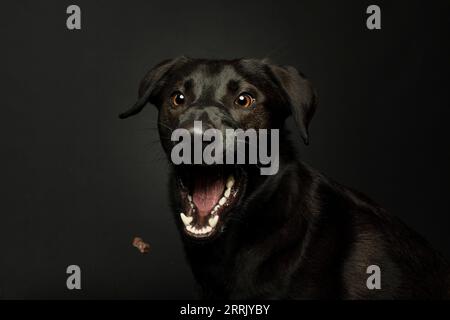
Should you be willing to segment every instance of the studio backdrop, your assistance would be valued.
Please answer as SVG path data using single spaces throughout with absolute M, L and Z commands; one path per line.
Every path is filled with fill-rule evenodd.
M 449 20 L 449 2 L 409 1 L 375 1 L 381 12 L 381 28 L 370 29 L 367 24 L 369 1 L 37 1 L 2 1 L 0 60 L 2 64 L 1 105 L 0 298 L 7 299 L 151 298 L 156 299 L 197 298 L 195 281 L 188 266 L 169 205 L 168 182 L 169 164 L 158 137 L 156 108 L 149 105 L 137 116 L 122 122 L 117 116 L 136 101 L 139 82 L 148 70 L 165 59 L 182 56 L 214 59 L 267 58 L 274 63 L 294 66 L 309 78 L 318 95 L 317 111 L 309 127 L 310 143 L 305 147 L 289 118 L 288 122 L 300 159 L 327 176 L 364 193 L 425 238 L 446 257 L 450 257 L 450 215 L 448 201 L 450 190 Z M 69 266 L 78 266 L 81 272 L 81 290 L 68 290 Z M 68 7 L 74 4 L 81 10 L 80 28 L 68 28 Z M 137 236 L 150 245 L 147 253 L 142 255 L 132 242 Z

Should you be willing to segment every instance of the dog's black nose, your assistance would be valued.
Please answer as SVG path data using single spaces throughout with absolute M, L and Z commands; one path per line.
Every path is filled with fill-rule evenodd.
M 206 130 L 211 129 L 215 129 L 212 124 L 208 122 L 197 120 L 187 125 L 183 125 L 184 129 L 188 130 L 191 136 L 191 142 L 194 143 L 194 141 L 201 141 L 202 143 L 202 151 L 209 143 L 210 142 L 204 140 L 204 134 Z

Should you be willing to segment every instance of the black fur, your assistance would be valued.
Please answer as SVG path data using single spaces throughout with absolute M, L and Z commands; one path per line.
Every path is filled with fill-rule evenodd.
M 121 117 L 126 117 L 140 111 L 148 100 L 159 108 L 159 127 L 164 149 L 169 152 L 172 145 L 168 139 L 171 131 L 180 125 L 180 118 L 194 120 L 200 116 L 215 128 L 278 128 L 282 130 L 280 145 L 280 170 L 275 176 L 261 176 L 255 168 L 245 166 L 246 184 L 238 203 L 229 212 L 222 232 L 208 241 L 198 241 L 181 232 L 188 261 L 205 298 L 286 299 L 380 299 L 449 298 L 449 264 L 419 236 L 362 194 L 338 184 L 300 162 L 283 128 L 286 117 L 292 115 L 298 126 L 303 139 L 308 143 L 308 125 L 314 113 L 317 99 L 309 81 L 291 67 L 275 66 L 266 61 L 247 59 L 227 61 L 181 58 L 164 61 L 150 71 L 141 83 L 139 102 Z M 235 110 L 232 106 L 232 98 L 243 86 L 253 90 L 262 102 L 252 110 Z M 172 92 L 180 87 L 188 93 L 189 105 L 181 110 L 172 110 L 167 102 Z M 378 265 L 381 269 L 381 290 L 369 290 L 365 283 L 369 276 L 366 272 L 368 265 Z M 171 180 L 170 191 L 176 222 L 181 231 L 182 227 L 178 217 L 180 202 L 174 169 Z M 225 96 L 221 100 L 214 95 L 221 90 Z

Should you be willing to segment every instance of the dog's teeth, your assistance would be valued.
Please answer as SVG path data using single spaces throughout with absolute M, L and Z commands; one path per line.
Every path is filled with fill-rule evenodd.
M 191 201 L 192 203 L 192 199 L 191 195 L 188 195 L 187 197 L 190 203 Z
M 216 205 L 213 210 L 217 212 L 220 208 L 220 205 Z
M 186 226 L 186 228 L 189 232 L 198 235 L 205 235 L 212 231 L 213 227 L 210 226 L 210 225 L 202 227 L 203 228 L 198 228 L 191 225 Z M 217 216 L 214 223 L 216 224 L 218 219 L 218 217 Z
M 193 219 L 193 217 L 189 217 L 184 214 L 185 213 L 180 213 L 180 216 L 185 226 L 189 226 L 191 223 Z
M 231 193 L 231 189 L 226 189 L 225 193 L 224 194 L 225 198 L 229 198 L 229 197 Z
M 210 218 L 209 218 L 208 222 L 210 227 L 213 228 L 217 225 L 219 217 L 220 216 L 216 215 L 214 216 Z
M 229 176 L 226 183 L 226 187 L 227 189 L 231 189 L 233 186 L 235 181 L 233 176 Z
M 224 197 L 222 197 L 219 201 L 219 205 L 221 205 L 225 204 L 225 203 L 227 199 Z

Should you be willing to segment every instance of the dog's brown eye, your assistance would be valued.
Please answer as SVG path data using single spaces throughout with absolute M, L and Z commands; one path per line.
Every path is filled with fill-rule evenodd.
M 178 106 L 184 104 L 185 100 L 185 96 L 180 92 L 176 92 L 178 93 L 173 94 L 171 99 L 174 106 Z
M 241 93 L 235 101 L 235 104 L 241 107 L 247 108 L 253 105 L 255 101 L 255 100 L 250 94 L 246 93 Z

